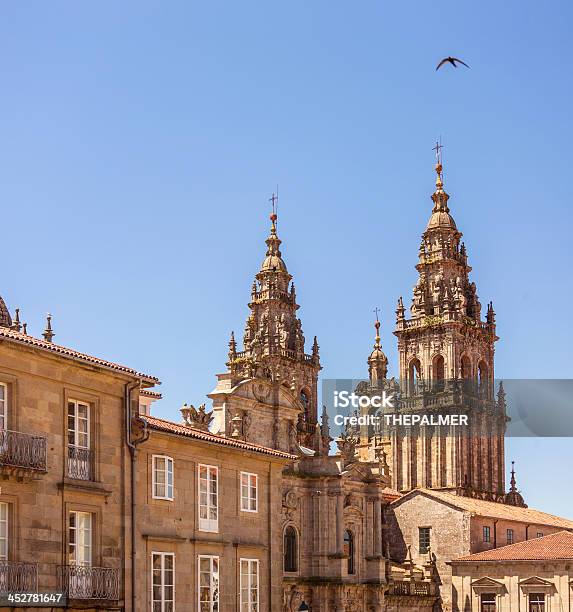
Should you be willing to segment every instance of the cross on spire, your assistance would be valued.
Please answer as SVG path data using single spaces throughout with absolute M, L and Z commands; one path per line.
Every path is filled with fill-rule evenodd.
M 439 142 L 437 139 L 435 146 L 431 149 L 435 151 L 436 155 L 436 160 L 437 164 L 441 165 L 442 161 L 442 152 L 443 146 L 441 143 L 441 139 Z
M 374 312 L 376 317 L 376 321 L 379 321 L 379 316 L 380 308 L 378 307 L 376 307 L 373 312 Z
M 274 192 L 269 200 L 271 202 L 272 206 L 272 213 L 275 214 L 276 214 L 276 204 L 278 201 L 278 197 Z

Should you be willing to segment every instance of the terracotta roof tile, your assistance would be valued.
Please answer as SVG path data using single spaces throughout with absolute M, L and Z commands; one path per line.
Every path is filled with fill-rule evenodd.
M 532 508 L 521 508 L 501 503 L 460 496 L 449 492 L 426 489 L 417 489 L 405 495 L 394 503 L 399 504 L 416 494 L 421 494 L 444 502 L 460 509 L 468 511 L 480 516 L 523 522 L 531 524 L 554 526 L 566 529 L 573 529 L 573 520 L 555 516 Z
M 43 340 L 6 328 L 0 327 L 0 339 L 4 339 L 21 344 L 30 346 L 61 355 L 64 357 L 95 365 L 126 374 L 139 378 L 148 383 L 155 384 L 161 384 L 158 378 L 148 375 L 122 365 L 111 362 L 65 347 Z
M 249 451 L 253 451 L 286 459 L 293 460 L 297 459 L 296 455 L 266 447 L 261 445 L 223 437 L 212 433 L 203 431 L 181 424 L 151 416 L 142 416 L 148 423 L 151 428 L 157 430 L 184 436 L 207 442 L 229 446 Z
M 535 560 L 552 560 L 573 559 L 573 533 L 565 530 L 542 537 L 533 539 L 470 555 L 454 560 L 454 562 L 494 561 Z
M 162 395 L 160 392 L 152 391 L 148 389 L 141 389 L 139 393 L 140 396 L 146 397 L 153 398 L 157 400 L 162 399 Z

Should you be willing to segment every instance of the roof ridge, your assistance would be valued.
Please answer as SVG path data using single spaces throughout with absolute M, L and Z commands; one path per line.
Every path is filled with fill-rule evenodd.
M 500 547 L 464 556 L 454 560 L 454 562 L 461 561 L 485 561 L 508 560 L 528 560 L 551 559 L 573 559 L 573 533 L 567 530 L 561 530 L 556 532 L 543 536 L 505 545 Z
M 185 424 L 179 423 L 151 415 L 141 415 L 143 419 L 147 420 L 153 428 L 153 421 L 158 421 L 157 426 L 166 425 L 160 430 L 182 435 L 187 435 L 194 438 L 235 447 L 294 460 L 297 456 L 288 452 L 275 449 L 251 442 L 224 437 L 209 431 L 203 431 L 189 426 Z
M 528 520 L 534 524 L 555 526 L 564 529 L 573 529 L 573 520 L 539 510 L 535 508 L 522 508 L 499 502 L 457 495 L 448 491 L 444 491 L 424 488 L 419 488 L 411 491 L 392 503 L 397 504 L 403 503 L 408 498 L 417 494 L 421 494 L 463 510 L 494 518 L 500 515 L 509 520 L 519 521 Z
M 0 327 L 0 336 L 17 342 L 23 344 L 46 350 L 64 356 L 79 359 L 84 361 L 137 377 L 154 384 L 161 384 L 158 378 L 138 371 L 132 368 L 81 352 L 71 348 L 44 340 L 9 329 Z

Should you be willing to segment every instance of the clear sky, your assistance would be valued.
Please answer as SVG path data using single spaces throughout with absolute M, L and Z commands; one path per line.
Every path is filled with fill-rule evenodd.
M 0 9 L 0 199 L 3 220 L 1 294 L 11 309 L 19 305 L 33 335 L 41 335 L 47 310 L 54 314 L 55 341 L 160 376 L 164 398 L 156 408 L 157 415 L 178 419 L 182 402 L 201 403 L 224 367 L 230 330 L 242 336 L 252 278 L 262 260 L 268 227 L 268 197 L 280 185 L 279 228 L 285 259 L 295 279 L 306 338 L 318 335 L 325 377 L 363 377 L 373 339 L 372 310 L 380 306 L 384 347 L 395 373 L 394 307 L 399 294 L 410 303 L 419 239 L 431 210 L 434 141 L 441 135 L 444 146 L 445 185 L 454 217 L 464 236 L 482 304 L 493 298 L 498 320 L 497 378 L 572 378 L 571 265 L 573 134 L 571 103 L 573 92 L 571 2 L 412 2 L 297 0 L 289 2 L 102 1 L 52 2 L 3 3 Z M 571 440 L 509 440 L 509 456 L 518 462 L 518 482 L 531 506 L 571 516 Z M 450 54 L 463 58 L 472 68 L 434 70 L 439 58 Z

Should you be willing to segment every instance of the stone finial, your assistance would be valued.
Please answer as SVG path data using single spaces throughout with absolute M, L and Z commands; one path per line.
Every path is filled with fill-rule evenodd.
M 22 326 L 22 333 L 25 335 L 27 335 L 27 324 L 25 321 Z
M 405 309 L 402 296 L 401 295 L 398 299 L 396 311 L 396 319 L 397 323 L 405 320 Z
M 318 362 L 319 358 L 319 347 L 317 339 L 317 336 L 314 336 L 314 339 L 312 347 L 312 355 L 313 361 L 314 361 Z
M 236 351 L 237 345 L 234 334 L 234 330 L 233 332 L 232 330 L 229 342 L 229 347 L 228 358 L 230 362 L 234 361 L 235 360 L 237 356 L 237 352 Z
M 20 321 L 20 309 L 16 307 L 15 312 L 15 317 L 12 324 L 11 328 L 15 331 L 20 332 L 22 327 Z
M 51 324 L 52 316 L 49 312 L 46 318 L 46 327 L 43 333 L 43 337 L 47 342 L 51 343 L 55 335 L 53 332 Z
M 490 301 L 487 308 L 487 312 L 486 319 L 487 323 L 491 325 L 495 324 L 495 312 L 493 308 L 493 303 Z
M 204 431 L 208 431 L 213 418 L 212 412 L 207 413 L 205 404 L 201 404 L 198 409 L 191 405 L 184 404 L 180 411 L 183 417 L 184 423 L 189 426 Z

